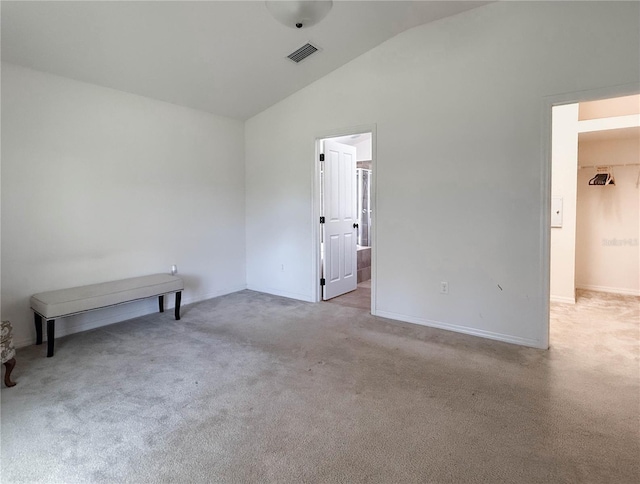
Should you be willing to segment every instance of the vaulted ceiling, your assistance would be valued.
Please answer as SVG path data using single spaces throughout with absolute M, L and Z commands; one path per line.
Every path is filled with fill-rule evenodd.
M 338 1 L 326 18 L 317 25 L 298 30 L 284 26 L 271 17 L 263 1 L 214 1 L 132 2 L 126 1 L 40 2 L 2 1 L 2 60 L 54 74 L 243 120 L 249 118 L 404 30 L 488 3 L 468 1 Z M 285 57 L 308 41 L 322 49 L 298 65 Z

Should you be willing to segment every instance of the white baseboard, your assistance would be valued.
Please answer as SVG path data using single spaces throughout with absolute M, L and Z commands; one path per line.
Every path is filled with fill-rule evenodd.
M 252 285 L 248 285 L 247 288 L 249 290 L 274 295 L 303 301 L 308 302 L 315 302 L 311 296 L 307 294 L 296 293 L 288 291 L 284 291 L 276 289 L 271 288 Z
M 190 304 L 214 298 L 241 291 L 247 289 L 247 285 L 239 285 L 233 287 L 221 289 L 212 293 L 203 294 L 189 297 L 185 298 L 183 293 L 183 297 L 180 305 Z M 173 308 L 176 304 L 167 307 Z
M 561 296 L 557 296 L 551 295 L 550 297 L 550 301 L 553 302 L 557 303 L 574 304 L 576 303 L 575 296 L 574 298 Z
M 149 314 L 158 310 L 157 301 L 154 297 L 152 311 L 146 303 L 144 308 L 140 307 L 140 302 L 136 303 L 137 308 L 133 310 L 131 309 L 123 310 L 124 305 L 117 306 L 113 308 L 106 308 L 99 310 L 91 311 L 74 316 L 56 319 L 56 323 L 55 334 L 56 338 L 93 329 L 142 316 Z M 34 340 L 30 338 L 27 340 L 14 340 L 14 345 L 18 348 L 29 346 L 34 344 Z M 47 342 L 47 336 L 46 321 L 43 321 L 43 342 Z M 86 318 L 90 315 L 88 320 L 76 320 L 80 317 Z M 107 316 L 101 315 L 106 312 L 112 313 Z
M 631 289 L 627 288 L 615 288 L 603 286 L 591 285 L 577 285 L 576 287 L 579 289 L 600 292 L 612 293 L 614 294 L 636 296 L 640 296 L 640 290 Z
M 108 308 L 91 311 L 67 318 L 56 319 L 56 338 L 97 328 L 158 312 L 158 305 L 157 298 L 153 297 L 140 301 L 136 301 Z M 245 284 L 220 290 L 205 294 L 183 297 L 181 301 L 182 306 L 233 293 L 246 289 Z M 14 347 L 19 348 L 35 344 L 32 338 L 20 340 L 14 340 Z M 175 308 L 175 300 L 173 295 L 166 295 L 165 300 L 165 311 Z M 46 334 L 46 323 L 43 321 L 43 341 L 47 341 Z
M 503 342 L 540 349 L 548 349 L 542 345 L 540 341 L 536 340 L 482 330 L 454 324 L 440 322 L 391 312 L 376 310 L 376 316 L 436 328 L 470 335 Z

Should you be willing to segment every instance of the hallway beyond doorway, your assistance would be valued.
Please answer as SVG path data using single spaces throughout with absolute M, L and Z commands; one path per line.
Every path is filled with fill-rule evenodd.
M 335 298 L 325 301 L 324 302 L 352 308 L 363 309 L 370 313 L 371 305 L 371 279 L 358 283 L 356 290 Z

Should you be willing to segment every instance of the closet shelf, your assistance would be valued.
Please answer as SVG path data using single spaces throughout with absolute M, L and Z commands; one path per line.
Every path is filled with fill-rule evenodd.
M 632 166 L 640 166 L 640 163 L 634 163 L 614 164 L 608 163 L 606 164 L 602 163 L 604 164 L 579 166 L 580 169 L 592 168 L 605 167 L 613 167 Z

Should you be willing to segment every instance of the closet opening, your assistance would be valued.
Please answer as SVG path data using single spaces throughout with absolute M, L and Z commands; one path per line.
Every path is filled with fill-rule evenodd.
M 604 338 L 617 347 L 626 347 L 629 340 L 637 343 L 638 306 L 640 294 L 640 94 L 556 106 L 552 108 L 550 268 L 550 347 L 559 341 L 572 341 L 576 345 L 596 347 Z M 559 336 L 567 332 L 580 335 L 580 339 Z

